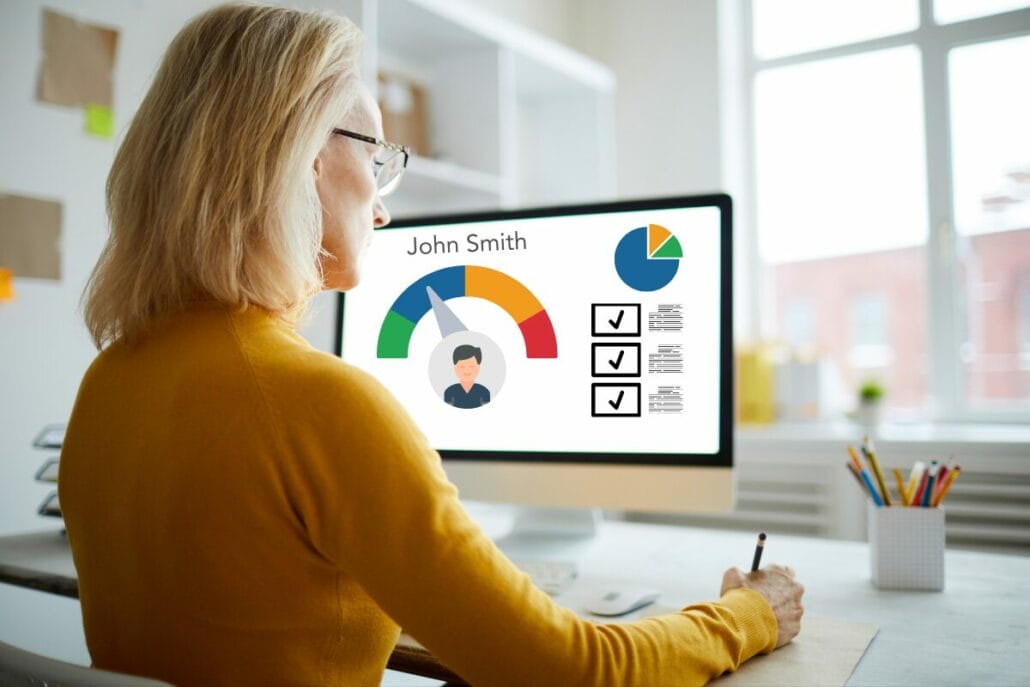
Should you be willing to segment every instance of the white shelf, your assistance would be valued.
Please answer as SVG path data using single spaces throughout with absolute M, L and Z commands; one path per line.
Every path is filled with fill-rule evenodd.
M 394 217 L 445 214 L 470 210 L 557 204 L 610 197 L 614 189 L 614 77 L 610 69 L 556 42 L 460 0 L 338 0 L 366 31 L 365 74 L 371 83 L 379 70 L 394 72 L 411 79 L 425 90 L 429 131 L 428 150 L 410 161 L 406 179 L 388 205 Z
M 515 24 L 499 20 L 488 12 L 460 0 L 396 0 L 398 7 L 406 6 L 409 13 L 419 17 L 419 10 L 439 20 L 446 20 L 454 29 L 455 33 L 449 36 L 450 40 L 465 41 L 459 45 L 468 45 L 467 35 L 478 36 L 499 47 L 509 49 L 518 54 L 535 58 L 542 64 L 548 65 L 548 71 L 562 74 L 569 79 L 598 91 L 614 92 L 615 80 L 613 73 L 602 65 L 572 50 L 566 46 Z M 458 38 L 463 33 L 466 38 Z
M 421 185 L 447 187 L 452 190 L 467 190 L 474 193 L 480 193 L 499 197 L 501 190 L 501 179 L 498 175 L 469 168 L 455 163 L 418 156 L 412 156 L 405 172 L 404 184 L 412 182 Z
M 451 162 L 413 156 L 410 160 L 403 180 L 397 192 L 388 198 L 386 204 L 394 218 L 428 215 L 447 214 L 472 210 L 483 210 L 496 209 L 503 206 L 501 195 L 501 180 L 499 176 L 459 165 Z

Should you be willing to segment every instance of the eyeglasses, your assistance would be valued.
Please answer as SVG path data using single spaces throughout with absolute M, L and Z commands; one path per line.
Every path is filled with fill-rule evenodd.
M 386 150 L 373 159 L 373 170 L 377 185 L 379 197 L 385 196 L 395 191 L 399 184 L 409 158 L 409 147 L 388 142 L 384 140 L 338 128 L 333 128 L 332 133 L 379 146 Z

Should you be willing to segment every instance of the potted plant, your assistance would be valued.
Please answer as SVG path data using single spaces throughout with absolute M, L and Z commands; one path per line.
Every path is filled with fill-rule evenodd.
M 879 424 L 882 410 L 883 399 L 886 393 L 882 384 L 875 380 L 867 380 L 860 385 L 858 392 L 858 407 L 856 411 L 856 419 L 864 428 L 873 429 Z

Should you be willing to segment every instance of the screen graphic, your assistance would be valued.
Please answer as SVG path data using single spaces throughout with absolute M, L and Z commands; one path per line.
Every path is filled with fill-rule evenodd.
M 625 235 L 619 243 L 615 255 L 615 266 L 620 277 L 627 286 L 638 291 L 656 291 L 666 286 L 676 276 L 680 260 L 683 256 L 682 248 L 676 237 L 667 229 L 659 225 L 652 224 L 634 229 Z
M 554 329 L 544 308 L 532 293 L 522 284 L 503 272 L 484 267 L 467 265 L 438 270 L 415 281 L 394 302 L 384 320 L 379 335 L 377 354 L 380 358 L 407 358 L 410 339 L 419 320 L 433 308 L 439 317 L 446 310 L 441 301 L 462 297 L 480 298 L 494 303 L 510 314 L 523 334 L 528 358 L 555 358 L 557 354 Z
M 436 449 L 444 451 L 526 453 L 546 461 L 541 455 L 599 454 L 614 462 L 639 462 L 649 456 L 719 456 L 721 411 L 722 214 L 718 205 L 601 211 L 585 208 L 565 214 L 413 220 L 377 231 L 367 254 L 361 284 L 344 296 L 341 339 L 342 359 L 374 374 L 399 399 Z

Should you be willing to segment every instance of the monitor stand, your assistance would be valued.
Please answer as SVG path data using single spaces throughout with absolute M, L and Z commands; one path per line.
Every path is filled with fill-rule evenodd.
M 495 543 L 512 559 L 535 559 L 539 560 L 574 559 L 598 533 L 603 517 L 601 508 L 562 508 L 518 507 L 512 528 L 505 534 L 495 539 Z

